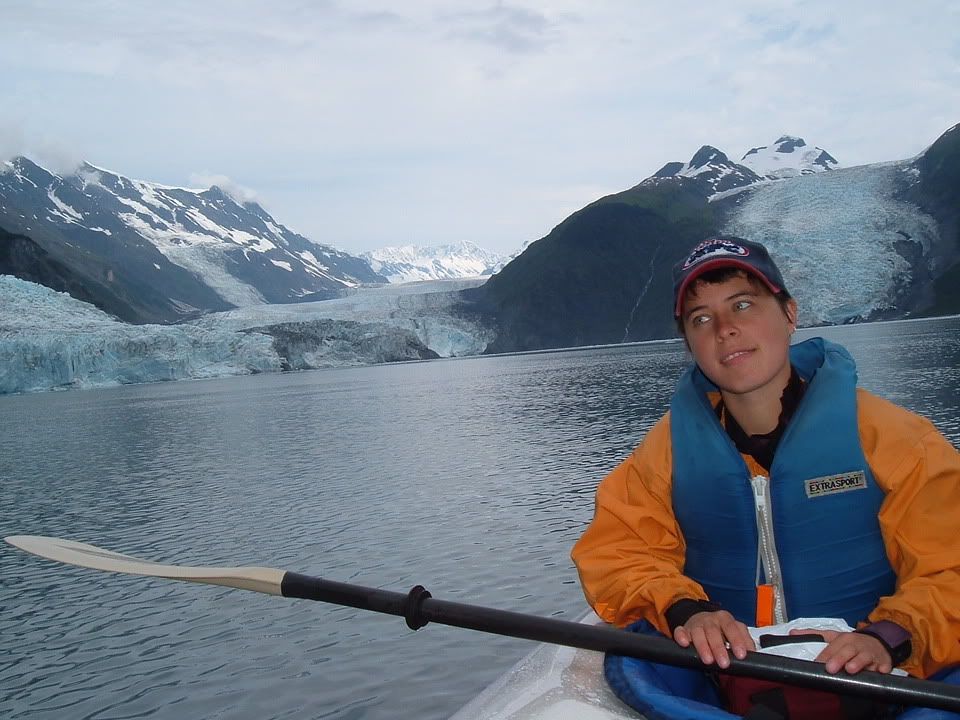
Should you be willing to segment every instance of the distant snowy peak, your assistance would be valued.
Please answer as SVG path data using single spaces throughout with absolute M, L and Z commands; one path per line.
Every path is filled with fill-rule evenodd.
M 490 275 L 498 273 L 511 262 L 518 257 L 529 248 L 533 241 L 525 241 L 518 250 L 508 256 L 501 258 L 499 262 L 494 265 L 490 268 Z
M 652 178 L 677 177 L 694 178 L 704 185 L 711 195 L 745 185 L 760 181 L 761 177 L 748 168 L 731 161 L 723 152 L 712 146 L 706 145 L 698 150 L 687 164 L 669 163 L 656 173 Z
M 772 145 L 752 148 L 738 164 L 717 148 L 707 145 L 701 147 L 687 163 L 669 162 L 642 184 L 656 184 L 672 178 L 687 178 L 696 180 L 703 188 L 710 199 L 714 199 L 724 193 L 758 183 L 816 173 L 840 167 L 836 160 L 822 148 L 807 146 L 802 138 L 791 136 L 782 136 Z
M 386 247 L 360 255 L 370 264 L 374 272 L 384 276 L 392 283 L 477 277 L 491 274 L 494 267 L 502 260 L 498 254 L 486 250 L 467 240 L 459 243 L 428 247 L 410 245 L 399 247 Z
M 771 179 L 781 179 L 816 173 L 839 168 L 839 163 L 826 151 L 818 147 L 809 147 L 802 138 L 791 136 L 782 136 L 773 145 L 756 147 L 747 152 L 739 163 L 748 167 L 759 176 Z

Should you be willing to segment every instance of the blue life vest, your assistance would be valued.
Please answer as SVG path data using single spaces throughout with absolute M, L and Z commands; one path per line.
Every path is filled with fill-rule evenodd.
M 818 337 L 790 347 L 790 360 L 808 387 L 778 446 L 769 474 L 775 541 L 782 574 L 787 617 L 836 617 L 854 626 L 875 608 L 881 596 L 894 593 L 896 578 L 886 555 L 877 515 L 885 495 L 873 477 L 861 447 L 857 419 L 855 363 L 845 349 Z M 671 434 L 673 465 L 673 509 L 687 545 L 684 573 L 702 585 L 709 597 L 748 625 L 755 624 L 758 558 L 756 514 L 748 467 L 721 425 L 705 393 L 718 390 L 696 366 L 681 377 L 671 403 Z M 844 486 L 844 478 L 858 478 L 852 488 Z

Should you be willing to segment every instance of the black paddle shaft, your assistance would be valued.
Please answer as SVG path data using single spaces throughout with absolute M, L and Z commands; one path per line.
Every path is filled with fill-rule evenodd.
M 598 626 L 536 616 L 435 599 L 419 585 L 406 594 L 332 581 L 287 571 L 282 579 L 281 592 L 284 597 L 314 600 L 404 617 L 411 628 L 415 630 L 430 622 L 536 641 L 622 655 L 685 668 L 717 671 L 731 675 L 746 676 L 820 690 L 853 695 L 891 704 L 916 705 L 960 713 L 960 687 L 916 678 L 866 671 L 853 675 L 842 672 L 830 675 L 821 663 L 751 652 L 742 661 L 732 656 L 729 668 L 720 671 L 715 665 L 704 665 L 692 647 L 683 648 L 668 638 L 637 634 L 606 626 Z

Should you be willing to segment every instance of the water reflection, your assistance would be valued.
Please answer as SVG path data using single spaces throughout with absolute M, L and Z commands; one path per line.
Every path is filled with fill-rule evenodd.
M 860 382 L 862 386 L 890 400 L 927 417 L 957 445 L 960 440 L 957 395 L 960 384 L 960 318 L 956 317 L 935 321 L 904 321 L 804 330 L 797 333 L 800 338 L 816 334 L 841 343 L 849 350 L 857 362 Z

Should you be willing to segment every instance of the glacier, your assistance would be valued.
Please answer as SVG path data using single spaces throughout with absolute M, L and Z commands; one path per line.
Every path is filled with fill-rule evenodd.
M 121 322 L 93 306 L 45 287 L 10 276 L 0 276 L 0 395 L 58 389 L 88 388 L 171 380 L 209 378 L 288 370 L 354 366 L 376 363 L 478 354 L 492 338 L 489 331 L 455 313 L 456 291 L 479 284 L 481 280 L 441 281 L 351 290 L 340 299 L 291 305 L 259 305 L 222 313 L 212 313 L 194 321 L 173 325 L 134 325 Z
M 840 169 L 759 184 L 726 195 L 724 202 L 737 204 L 729 210 L 721 232 L 763 242 L 775 258 L 788 287 L 800 305 L 800 325 L 835 324 L 882 317 L 885 311 L 894 309 L 896 301 L 910 281 L 913 270 L 901 251 L 910 244 L 927 257 L 937 237 L 936 221 L 914 205 L 897 199 L 897 192 L 916 180 L 916 171 L 909 160 Z
M 265 335 L 226 333 L 185 326 L 131 325 L 116 320 L 92 306 L 45 287 L 9 276 L 0 276 L 0 297 L 4 301 L 0 313 L 0 393 L 16 393 L 62 388 L 83 388 L 187 378 L 204 378 L 280 370 L 279 361 L 271 351 L 271 339 Z
M 459 291 L 482 284 L 485 278 L 462 278 L 454 280 L 434 280 L 370 287 L 353 288 L 342 291 L 340 298 L 308 303 L 256 305 L 218 313 L 211 313 L 189 323 L 194 327 L 240 330 L 256 326 L 301 322 L 321 318 L 344 322 L 354 321 L 392 327 L 409 333 L 441 357 L 454 357 L 480 354 L 493 339 L 493 332 L 472 320 L 461 317 L 455 311 Z

